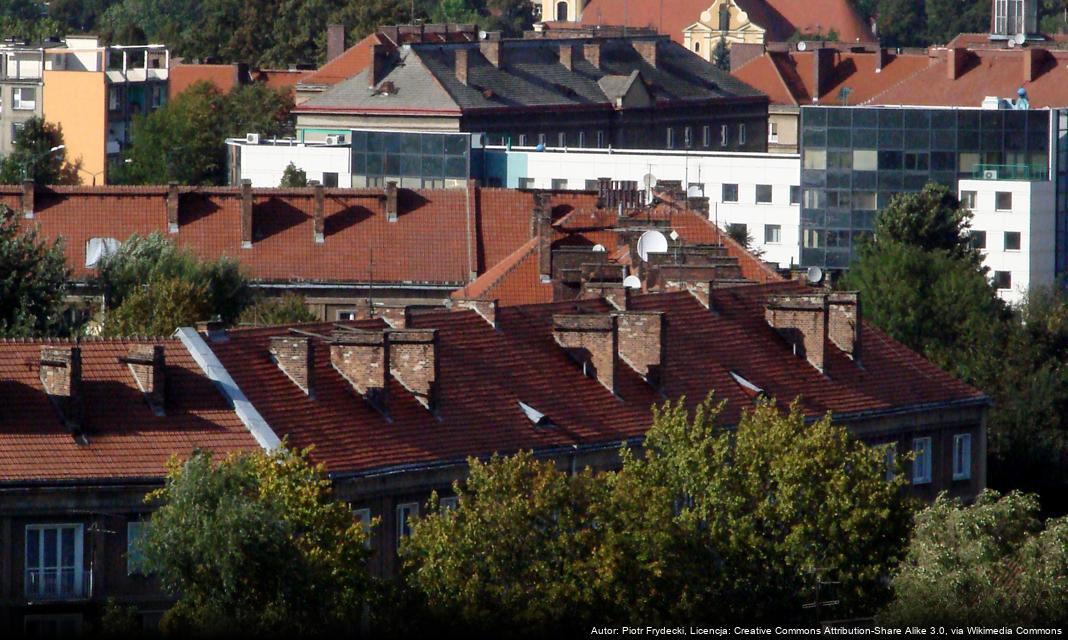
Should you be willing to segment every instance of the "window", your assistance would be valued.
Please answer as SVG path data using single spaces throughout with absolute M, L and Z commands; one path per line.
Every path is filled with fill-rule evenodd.
M 915 438 L 913 441 L 913 447 L 914 459 L 912 463 L 912 480 L 913 484 L 926 484 L 931 482 L 932 444 L 931 438 L 926 437 L 922 438 Z
M 966 480 L 971 478 L 971 434 L 958 434 L 954 436 L 953 445 L 953 480 Z
M 764 230 L 764 238 L 765 244 L 781 244 L 781 225 L 765 225 Z
M 995 208 L 999 211 L 1012 211 L 1012 192 L 996 192 L 996 199 L 995 197 L 996 204 Z
M 518 146 L 527 146 L 527 138 L 526 134 L 519 134 L 518 139 Z
M 791 205 L 796 205 L 800 204 L 801 198 L 801 191 L 800 186 L 795 185 L 790 187 L 790 192 L 789 196 Z
M 120 108 L 119 87 L 110 87 L 108 93 L 108 107 L 109 111 L 118 111 Z
M 604 148 L 605 144 L 604 132 L 600 130 L 596 132 L 596 142 L 597 148 Z
M 1019 251 L 1021 248 L 1021 236 L 1020 232 L 1004 232 L 1004 251 Z
M 599 184 L 598 180 L 594 179 L 594 180 L 587 179 L 585 182 L 584 190 L 589 191 L 599 191 Z
M 578 147 L 583 148 L 586 146 L 586 139 L 584 130 L 578 133 Z
M 745 145 L 746 141 L 746 124 L 739 124 L 739 131 L 738 142 L 739 146 Z
M 14 88 L 12 92 L 13 100 L 13 109 L 18 110 L 34 110 L 36 106 L 36 87 L 22 87 L 20 88 Z
M 103 259 L 118 252 L 121 247 L 121 242 L 114 238 L 110 238 L 92 237 L 86 241 L 85 256 L 85 267 L 90 268 L 96 268 L 99 262 Z
M 877 210 L 877 196 L 875 192 L 862 192 L 858 191 L 853 193 L 852 199 L 853 201 L 853 205 L 854 210 L 873 211 Z
M 347 310 L 339 310 L 337 313 L 337 320 L 341 321 L 345 321 L 356 320 L 356 315 L 355 311 Z
M 562 22 L 568 21 L 568 2 L 562 1 L 557 3 L 556 8 L 556 20 Z
M 700 42 L 694 42 L 693 47 L 693 49 L 695 53 L 699 53 L 700 51 Z
M 692 148 L 693 144 L 693 134 L 692 127 L 688 126 L 684 128 L 684 144 L 686 148 Z
M 878 158 L 877 152 L 873 150 L 855 150 L 853 153 L 853 170 L 873 171 L 877 170 Z
M 323 186 L 325 187 L 334 188 L 338 187 L 339 174 L 336 172 L 323 172 Z
M 546 142 L 546 134 L 544 133 L 539 133 L 538 136 L 538 144 L 542 146 L 545 146 Z
M 927 171 L 929 168 L 929 154 L 925 153 L 917 153 L 909 152 L 904 154 L 904 166 L 905 170 L 916 171 Z
M 773 190 L 772 185 L 756 184 L 755 197 L 756 203 L 770 204 L 772 201 Z
M 558 147 L 566 147 L 566 136 L 565 132 L 559 132 L 557 137 L 557 141 Z
M 769 125 L 768 141 L 771 143 L 778 143 L 778 127 L 776 122 L 770 122 Z
M 675 135 L 674 128 L 668 127 L 666 130 L 666 148 L 671 149 L 675 148 Z
M 164 90 L 162 85 L 157 84 L 152 86 L 151 103 L 152 107 L 155 108 L 162 106 L 164 99 Z
M 518 178 L 518 189 L 534 189 L 534 178 Z
M 738 185 L 726 183 L 722 185 L 722 193 L 721 202 L 738 202 Z
M 551 188 L 554 190 L 566 190 L 568 182 L 567 179 L 551 179 Z
M 815 209 L 823 208 L 825 204 L 825 199 L 821 197 L 823 193 L 819 190 L 815 189 L 806 189 L 804 192 L 804 208 Z
M 131 521 L 127 523 L 127 550 L 126 554 L 127 564 L 127 575 L 148 575 L 144 567 L 144 554 L 141 546 L 146 524 L 140 520 L 136 521 Z
M 994 271 L 993 284 L 996 289 L 1003 290 L 1012 289 L 1011 272 L 1005 271 Z
M 825 150 L 805 150 L 804 155 L 804 169 L 821 170 L 825 170 L 827 166 L 827 158 Z
M 893 480 L 896 476 L 896 443 L 890 443 L 883 445 L 884 451 L 884 456 L 885 478 L 888 482 Z
M 719 31 L 729 31 L 730 27 L 730 8 L 727 2 L 719 6 Z
M 721 125 L 720 146 L 723 147 L 727 147 L 729 142 L 729 125 Z
M 977 249 L 986 249 L 986 232 L 979 230 L 971 230 L 969 233 L 969 239 L 971 247 Z
M 83 526 L 79 524 L 64 524 L 60 525 L 27 525 L 26 530 L 25 577 L 24 587 L 26 597 L 31 600 L 77 598 L 85 595 L 83 576 Z
M 962 191 L 960 199 L 962 207 L 970 210 L 974 210 L 976 206 L 976 198 L 977 194 L 976 191 Z
M 841 169 L 848 170 L 853 168 L 853 154 L 847 151 L 829 151 L 827 154 L 827 169 Z
M 397 506 L 397 539 L 399 544 L 402 539 L 408 537 L 411 532 L 411 522 L 413 518 L 418 517 L 419 509 L 418 503 L 405 503 Z
M 441 510 L 452 510 L 458 508 L 458 497 L 456 496 L 442 497 L 439 502 Z
M 822 240 L 823 236 L 822 231 L 817 229 L 805 229 L 803 237 L 803 248 L 819 248 L 823 246 Z
M 703 146 L 707 148 L 711 146 L 711 126 L 706 125 L 702 127 Z
M 353 510 L 354 519 L 359 522 L 364 536 L 364 547 L 369 550 L 372 546 L 371 533 L 371 512 L 369 508 L 362 508 Z

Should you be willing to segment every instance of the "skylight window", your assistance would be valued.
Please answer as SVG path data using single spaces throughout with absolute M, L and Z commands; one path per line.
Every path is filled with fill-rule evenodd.
M 526 417 L 531 421 L 534 426 L 544 428 L 551 428 L 557 426 L 548 416 L 532 407 L 520 401 L 518 403 L 519 407 Z
M 743 392 L 751 398 L 761 398 L 766 396 L 764 389 L 756 385 L 739 374 L 733 371 L 729 371 L 730 375 L 739 386 L 742 387 Z

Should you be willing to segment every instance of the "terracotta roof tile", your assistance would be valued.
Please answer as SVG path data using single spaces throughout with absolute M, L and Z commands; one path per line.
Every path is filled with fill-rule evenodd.
M 336 58 L 325 64 L 316 71 L 302 79 L 299 83 L 310 85 L 333 85 L 356 75 L 363 71 L 370 63 L 371 46 L 375 44 L 382 44 L 384 40 L 377 34 L 372 34 L 347 49 Z

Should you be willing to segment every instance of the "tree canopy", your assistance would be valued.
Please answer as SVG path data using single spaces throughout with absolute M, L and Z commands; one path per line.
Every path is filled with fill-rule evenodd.
M 17 184 L 28 178 L 41 185 L 54 184 L 78 184 L 80 180 L 78 173 L 78 165 L 67 163 L 61 126 L 45 122 L 41 117 L 34 117 L 24 122 L 23 126 L 19 128 L 12 142 L 12 151 L 0 161 L 0 184 Z
M 61 240 L 49 243 L 39 237 L 37 228 L 28 221 L 20 225 L 16 215 L 7 206 L 0 206 L 0 337 L 35 337 L 53 335 L 59 332 L 64 324 L 63 313 L 68 275 L 65 256 Z

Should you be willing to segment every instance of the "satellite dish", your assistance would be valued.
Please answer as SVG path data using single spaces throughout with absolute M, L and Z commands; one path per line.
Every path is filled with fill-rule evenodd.
M 637 251 L 640 258 L 644 261 L 648 261 L 650 253 L 666 253 L 669 247 L 667 238 L 660 232 L 653 229 L 642 234 L 637 243 Z
M 1007 46 L 1010 48 L 1014 48 L 1018 45 L 1015 39 L 1011 39 L 1007 42 Z
M 820 267 L 814 266 L 808 268 L 806 275 L 808 282 L 813 283 L 820 283 L 824 276 L 823 270 Z
M 484 40 L 488 37 L 488 33 L 484 30 L 480 30 L 478 33 L 479 40 Z
M 593 252 L 596 252 L 601 253 L 606 252 L 606 248 L 603 245 L 599 244 L 595 244 L 592 249 Z
M 627 289 L 641 289 L 641 281 L 639 277 L 634 275 L 630 275 L 623 279 L 623 286 Z
M 807 43 L 803 41 L 801 41 L 797 43 L 797 50 L 802 52 L 806 50 L 807 48 Z
M 1026 41 L 1026 35 L 1023 33 L 1019 33 L 1014 36 L 1013 41 L 1018 45 L 1023 45 Z
M 642 180 L 643 184 L 647 189 L 651 189 L 655 187 L 657 183 L 657 179 L 654 174 L 649 173 L 644 175 Z

